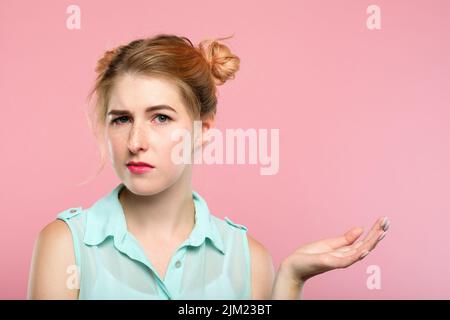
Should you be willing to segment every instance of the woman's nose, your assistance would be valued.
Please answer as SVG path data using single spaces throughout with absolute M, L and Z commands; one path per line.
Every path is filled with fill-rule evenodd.
M 128 143 L 128 147 L 131 152 L 135 153 L 139 151 L 140 150 L 146 150 L 148 147 L 148 134 L 146 130 L 143 125 L 142 125 L 136 124 L 138 125 L 133 125 L 132 129 L 131 129 Z

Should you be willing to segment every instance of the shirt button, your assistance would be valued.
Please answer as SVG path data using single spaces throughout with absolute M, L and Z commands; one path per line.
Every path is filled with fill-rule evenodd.
M 178 260 L 177 262 L 176 260 L 175 267 L 178 268 L 181 266 L 181 262 Z
M 73 213 L 77 211 L 76 209 L 72 209 L 71 208 L 70 213 Z

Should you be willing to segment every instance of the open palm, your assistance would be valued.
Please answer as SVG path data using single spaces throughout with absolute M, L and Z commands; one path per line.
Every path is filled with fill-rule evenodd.
M 367 236 L 363 240 L 355 241 L 360 237 L 364 230 L 358 227 L 352 228 L 343 235 L 338 237 L 325 239 L 303 245 L 292 254 L 285 259 L 285 263 L 288 267 L 290 273 L 295 280 L 299 282 L 303 282 L 314 276 L 327 271 L 339 268 L 345 268 L 360 260 L 376 247 L 379 242 L 385 235 L 389 227 L 390 222 L 386 217 L 377 219 Z

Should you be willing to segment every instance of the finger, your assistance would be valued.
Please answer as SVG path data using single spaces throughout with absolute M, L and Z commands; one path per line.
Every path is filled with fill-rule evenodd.
M 356 253 L 358 248 L 362 246 L 365 243 L 361 240 L 354 242 L 352 245 L 339 248 L 329 253 L 336 253 L 336 256 L 347 256 Z M 341 253 L 347 253 L 343 255 Z
M 369 252 L 373 250 L 378 244 L 386 235 L 388 231 L 378 230 L 378 232 L 374 233 L 373 234 L 371 238 L 364 241 L 362 245 L 357 249 L 357 255 L 361 255 L 365 252 Z
M 364 239 L 354 242 L 357 238 L 352 241 L 353 245 L 345 245 L 336 249 L 342 252 L 346 252 L 350 250 L 358 248 L 365 244 L 367 249 L 370 243 L 372 243 L 381 235 L 379 229 L 387 231 L 390 223 L 387 217 L 380 217 L 374 224 L 369 232 Z M 337 244 L 341 244 L 345 242 L 341 239 L 341 243 L 337 242 Z M 332 241 L 339 238 L 327 239 Z M 353 229 L 349 231 L 350 233 Z M 335 249 L 337 248 L 333 247 Z
M 338 252 L 334 251 L 327 254 L 327 256 L 323 258 L 324 263 L 328 269 L 345 268 L 353 264 L 359 260 L 361 255 L 358 251 L 357 249 L 353 249 L 346 252 Z
M 349 247 L 346 251 L 336 250 L 328 253 L 334 256 L 339 258 L 342 257 L 347 257 L 352 255 L 356 253 L 357 250 Z
M 385 236 L 387 232 L 381 232 L 378 237 L 373 237 L 370 242 L 356 241 L 353 245 L 340 248 L 330 252 L 329 253 L 337 257 L 344 257 L 349 256 L 356 253 L 361 254 L 365 251 L 372 251 L 377 245 Z M 365 243 L 365 246 L 359 250 L 356 250 L 359 248 L 364 245 Z
M 329 268 L 345 268 L 361 260 L 368 255 L 370 251 L 363 250 L 363 251 L 357 249 L 353 249 L 346 252 L 330 252 L 326 260 Z
M 364 230 L 363 228 L 357 227 L 353 228 L 348 231 L 343 235 L 338 237 L 325 239 L 323 240 L 333 249 L 337 249 L 342 247 L 345 246 L 351 245 L 356 239 L 360 237 Z
M 336 249 L 336 251 L 341 252 L 347 252 L 351 250 L 356 249 L 362 245 L 363 245 L 363 241 L 361 240 L 355 242 L 351 245 L 350 246 L 346 246 Z
M 382 230 L 377 233 L 373 233 L 371 238 L 366 241 L 359 241 L 354 243 L 353 245 L 338 249 L 328 253 L 328 257 L 327 262 L 329 265 L 329 267 L 336 268 L 345 268 L 366 257 L 378 244 L 386 236 L 387 232 Z
M 362 241 L 365 243 L 367 243 L 372 240 L 374 236 L 382 230 L 387 231 L 387 230 L 389 227 L 389 219 L 386 217 L 380 217 L 374 224 L 369 232 L 366 236 Z

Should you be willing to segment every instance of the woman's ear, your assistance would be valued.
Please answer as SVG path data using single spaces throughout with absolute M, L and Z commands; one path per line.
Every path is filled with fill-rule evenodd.
M 214 116 L 210 117 L 206 117 L 202 119 L 198 119 L 194 121 L 193 137 L 192 141 L 193 147 L 193 152 L 197 152 L 200 148 L 201 151 L 211 140 L 210 134 L 210 130 L 214 125 Z
M 203 120 L 202 121 L 202 148 L 206 146 L 207 144 L 211 142 L 210 131 L 213 127 L 215 122 L 214 116 L 209 116 L 211 117 L 206 118 Z

